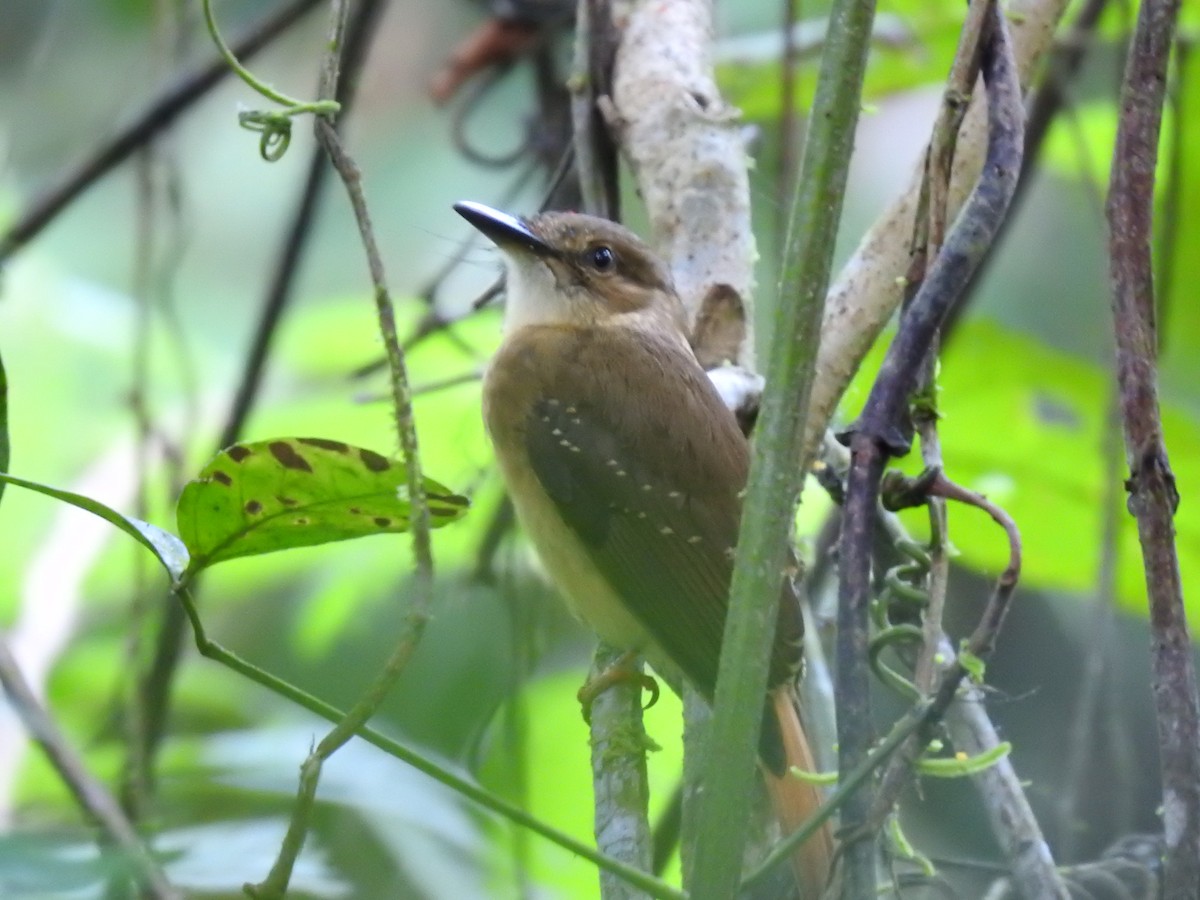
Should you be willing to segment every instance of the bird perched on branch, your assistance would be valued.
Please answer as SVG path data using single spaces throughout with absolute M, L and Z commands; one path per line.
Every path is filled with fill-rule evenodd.
M 500 248 L 508 268 L 503 342 L 484 377 L 484 419 L 520 522 L 571 610 L 611 646 L 639 652 L 676 690 L 684 677 L 711 702 L 714 693 L 749 457 L 748 443 L 688 345 L 685 314 L 666 265 L 637 237 L 616 223 L 580 214 L 553 212 L 522 220 L 476 203 L 462 202 L 454 208 Z M 760 761 L 782 826 L 790 832 L 810 816 L 822 801 L 818 789 L 788 773 L 792 765 L 811 772 L 815 765 L 800 718 L 794 684 L 802 662 L 803 623 L 792 581 L 780 572 L 781 597 L 759 748 Z M 833 838 L 826 828 L 800 847 L 794 865 L 804 898 L 819 898 L 833 863 Z

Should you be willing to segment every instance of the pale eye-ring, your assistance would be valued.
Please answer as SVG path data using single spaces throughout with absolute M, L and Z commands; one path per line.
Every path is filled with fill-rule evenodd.
M 616 257 L 614 251 L 608 245 L 598 245 L 586 251 L 585 258 L 588 264 L 598 272 L 607 272 L 613 270 L 616 264 Z

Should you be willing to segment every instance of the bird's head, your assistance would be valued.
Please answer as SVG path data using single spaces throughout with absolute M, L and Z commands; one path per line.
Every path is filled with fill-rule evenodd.
M 570 212 L 548 212 L 521 219 L 474 202 L 459 202 L 453 208 L 497 246 L 505 257 L 507 276 L 505 330 L 510 333 L 524 326 L 562 324 L 597 326 L 620 323 L 668 326 L 684 333 L 684 313 L 666 266 L 639 237 L 616 223 L 596 217 Z

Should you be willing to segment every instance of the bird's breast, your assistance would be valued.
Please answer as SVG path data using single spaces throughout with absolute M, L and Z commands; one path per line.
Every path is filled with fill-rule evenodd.
M 571 612 L 613 648 L 647 651 L 648 637 L 645 630 L 630 613 L 598 569 L 580 537 L 568 526 L 532 468 L 526 438 L 527 421 L 535 404 L 553 401 L 569 406 L 571 400 L 568 394 L 559 395 L 564 386 L 546 382 L 547 366 L 539 363 L 537 349 L 510 344 L 497 355 L 484 378 L 483 414 L 501 472 L 520 523 L 552 582 L 557 586 Z

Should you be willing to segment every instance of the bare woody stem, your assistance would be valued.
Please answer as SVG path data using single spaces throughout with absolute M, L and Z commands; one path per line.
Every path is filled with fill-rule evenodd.
M 867 756 L 871 742 L 867 656 L 871 537 L 881 477 L 887 458 L 908 452 L 911 433 L 907 406 L 921 365 L 942 322 L 986 252 L 1008 208 L 1020 172 L 1023 135 L 1023 110 L 1011 45 L 1003 18 L 993 5 L 982 61 L 988 100 L 989 136 L 987 158 L 978 182 L 915 298 L 903 317 L 859 419 L 843 436 L 852 453 L 844 511 L 840 574 L 836 679 L 840 772 L 851 772 Z M 845 847 L 845 884 L 849 897 L 872 896 L 875 890 L 874 846 L 863 832 Z M 842 819 L 843 829 L 854 833 L 866 823 L 874 793 L 868 785 L 845 803 Z
M 1118 383 L 1128 466 L 1128 507 L 1136 519 L 1144 561 L 1152 638 L 1153 691 L 1156 705 L 1163 786 L 1163 812 L 1166 852 L 1163 896 L 1168 900 L 1192 899 L 1200 879 L 1200 706 L 1172 520 L 1179 500 L 1164 441 L 1157 394 L 1157 331 L 1151 250 L 1154 179 L 1169 58 L 1180 7 L 1179 0 L 1144 0 L 1140 7 L 1134 39 L 1130 44 L 1121 96 L 1121 110 L 1107 206 Z

